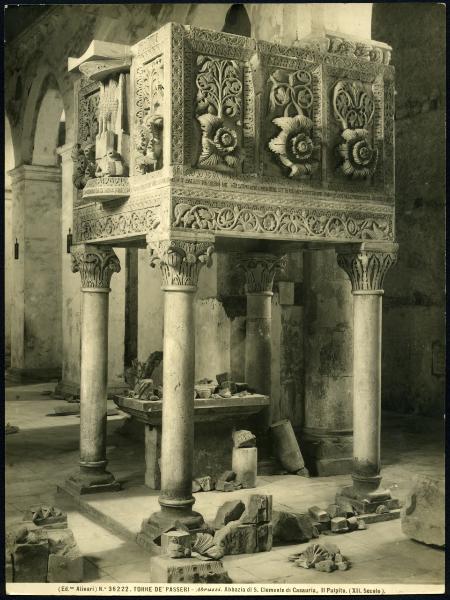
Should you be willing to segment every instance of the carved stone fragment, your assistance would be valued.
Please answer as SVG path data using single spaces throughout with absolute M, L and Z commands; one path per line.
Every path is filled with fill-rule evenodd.
M 239 519 L 242 515 L 245 509 L 245 504 L 240 500 L 233 500 L 224 503 L 218 510 L 214 521 L 214 525 L 215 529 L 219 529 L 231 521 L 235 521 Z
M 150 580 L 154 583 L 231 583 L 232 581 L 220 560 L 206 561 L 190 558 L 183 558 L 174 560 L 167 556 L 156 556 L 151 558 L 150 563 Z
M 273 539 L 274 543 L 296 542 L 301 543 L 306 542 L 315 537 L 312 519 L 308 514 L 299 514 L 283 511 L 278 511 L 274 510 L 272 515 L 273 533 Z
M 240 520 L 243 523 L 253 523 L 257 524 L 265 522 L 270 522 L 272 519 L 272 495 L 252 494 L 246 499 L 246 509 Z

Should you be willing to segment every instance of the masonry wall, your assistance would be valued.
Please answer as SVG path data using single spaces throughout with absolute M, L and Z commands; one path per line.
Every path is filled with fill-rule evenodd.
M 442 415 L 444 408 L 445 383 L 444 379 L 445 307 L 445 126 L 445 33 L 446 6 L 435 3 L 388 3 L 373 5 L 372 37 L 393 46 L 393 63 L 396 69 L 396 222 L 397 240 L 400 244 L 398 265 L 387 275 L 384 300 L 383 349 L 383 406 L 396 411 Z

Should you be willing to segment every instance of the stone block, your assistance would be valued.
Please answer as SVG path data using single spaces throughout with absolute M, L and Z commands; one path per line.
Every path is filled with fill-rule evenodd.
M 195 479 L 195 480 L 200 486 L 202 491 L 211 491 L 215 489 L 215 483 L 216 483 L 214 478 L 210 476 L 206 476 L 204 477 L 200 477 Z
M 347 523 L 347 519 L 344 517 L 335 517 L 333 518 L 332 518 L 330 523 L 331 531 L 335 533 L 344 533 L 348 531 L 349 529 Z
M 310 516 L 306 514 L 299 514 L 288 512 L 274 510 L 272 514 L 273 534 L 273 539 L 274 543 L 295 542 L 301 543 L 306 542 L 314 537 L 313 524 Z
M 220 560 L 204 561 L 192 558 L 172 559 L 167 556 L 158 556 L 150 558 L 150 581 L 153 583 L 231 583 L 232 581 Z
M 161 554 L 169 556 L 171 558 L 187 558 L 191 556 L 191 534 L 183 530 L 173 530 L 168 532 L 164 532 L 161 536 Z
M 225 555 L 243 554 L 247 554 L 256 552 L 257 544 L 257 538 L 256 525 L 252 524 L 243 524 L 234 521 L 229 523 L 215 533 L 214 542 L 217 546 L 222 546 Z
M 239 489 L 243 486 L 242 485 L 238 485 L 233 481 L 224 481 L 219 479 L 216 483 L 216 485 L 215 489 L 218 491 L 229 492 L 237 490 L 235 489 Z
M 401 525 L 403 533 L 408 537 L 417 541 L 432 545 L 441 546 L 445 546 L 445 489 L 444 480 L 425 476 L 418 476 L 414 479 L 412 488 L 401 511 Z
M 252 523 L 257 524 L 272 521 L 272 495 L 252 494 L 246 500 L 246 509 L 241 518 L 241 523 Z
M 359 521 L 357 517 L 355 516 L 347 518 L 347 526 L 350 531 L 353 531 L 358 529 L 359 527 Z
M 196 493 L 202 491 L 202 487 L 198 481 L 199 480 L 193 480 L 192 483 L 192 493 Z
M 222 386 L 225 382 L 232 381 L 232 378 L 231 373 L 227 372 L 224 372 L 216 375 L 216 379 L 219 385 L 219 386 L 223 387 Z
M 242 515 L 245 509 L 245 504 L 240 500 L 232 500 L 225 503 L 218 509 L 214 522 L 214 528 L 219 529 L 226 525 L 229 522 L 238 520 Z
M 56 554 L 50 554 L 48 558 L 48 570 L 47 581 L 49 582 L 74 583 L 83 581 L 83 557 L 77 549 L 71 549 L 66 555 Z
M 256 545 L 255 552 L 262 552 L 271 551 L 273 544 L 273 527 L 272 523 L 263 523 L 256 526 Z
M 313 506 L 308 509 L 309 513 L 313 519 L 315 521 L 319 523 L 329 523 L 330 519 L 330 517 L 326 511 L 317 506 Z
M 233 432 L 233 443 L 235 448 L 248 448 L 256 446 L 256 437 L 251 431 L 245 430 L 240 430 Z
M 16 544 L 13 555 L 14 573 L 14 582 L 30 582 L 34 583 L 41 582 L 46 582 L 47 578 L 47 573 L 48 557 L 49 553 L 47 540 L 41 540 L 35 543 Z
M 234 447 L 232 451 L 232 466 L 233 470 L 236 474 L 236 481 L 242 484 L 243 488 L 252 488 L 256 487 L 257 473 L 257 465 L 258 449 L 255 447 Z
M 329 516 L 331 519 L 335 517 L 347 517 L 347 511 L 343 508 L 336 504 L 332 504 L 327 507 L 326 511 Z

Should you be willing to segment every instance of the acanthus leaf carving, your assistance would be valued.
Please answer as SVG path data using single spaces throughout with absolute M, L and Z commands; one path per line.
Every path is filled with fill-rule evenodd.
M 385 276 L 390 267 L 396 263 L 397 257 L 397 243 L 391 251 L 386 252 L 361 248 L 354 251 L 338 252 L 337 259 L 338 264 L 347 274 L 351 282 L 353 292 L 368 291 L 382 291 Z
M 158 261 L 161 272 L 164 286 L 185 286 L 193 288 L 197 286 L 199 272 L 203 265 L 210 266 L 212 261 L 211 256 L 214 250 L 213 244 L 209 242 L 192 241 L 176 240 L 167 240 L 149 241 L 150 257 L 150 266 L 155 267 Z
M 246 284 L 246 293 L 263 293 L 272 292 L 274 278 L 276 274 L 282 272 L 286 269 L 287 261 L 287 256 L 278 256 L 266 253 L 250 253 L 248 254 L 236 255 L 235 268 L 243 270 L 245 274 Z
M 111 248 L 106 246 L 82 245 L 73 245 L 71 249 L 72 261 L 72 272 L 80 272 L 82 288 L 89 289 L 109 289 L 112 274 L 121 270 L 119 259 Z

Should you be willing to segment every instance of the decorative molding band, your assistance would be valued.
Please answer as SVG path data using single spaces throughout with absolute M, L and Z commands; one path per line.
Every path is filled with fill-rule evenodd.
M 16 184 L 22 181 L 48 181 L 61 182 L 61 166 L 49 166 L 31 165 L 23 164 L 9 171 L 8 174 L 11 178 L 13 184 Z
M 380 246 L 363 244 L 352 249 L 348 247 L 337 251 L 337 264 L 347 273 L 352 285 L 352 292 L 373 291 L 373 292 L 382 291 L 385 276 L 390 267 L 396 263 L 397 257 L 398 244 L 390 244 L 384 249 Z
M 112 274 L 121 270 L 119 259 L 111 248 L 107 246 L 98 246 L 81 244 L 72 246 L 71 252 L 72 256 L 72 272 L 80 272 L 82 289 L 94 291 L 97 289 L 100 291 L 108 290 L 110 285 Z
M 240 254 L 236 256 L 235 268 L 244 270 L 246 281 L 246 293 L 263 293 L 272 292 L 274 278 L 276 273 L 285 271 L 287 263 L 287 256 L 280 256 L 264 253 L 253 253 L 249 254 Z
M 135 236 L 139 234 L 145 234 L 158 228 L 160 224 L 160 207 L 157 205 L 120 212 L 113 214 L 103 214 L 99 215 L 97 211 L 90 215 L 88 210 L 79 209 L 74 211 L 74 235 L 77 242 L 83 242 L 100 239 Z
M 211 242 L 206 242 L 179 240 L 149 240 L 150 267 L 155 267 L 157 262 L 159 262 L 163 280 L 163 286 L 184 286 L 192 288 L 196 288 L 200 270 L 203 265 L 210 266 L 212 261 L 211 256 L 214 250 L 214 246 Z

